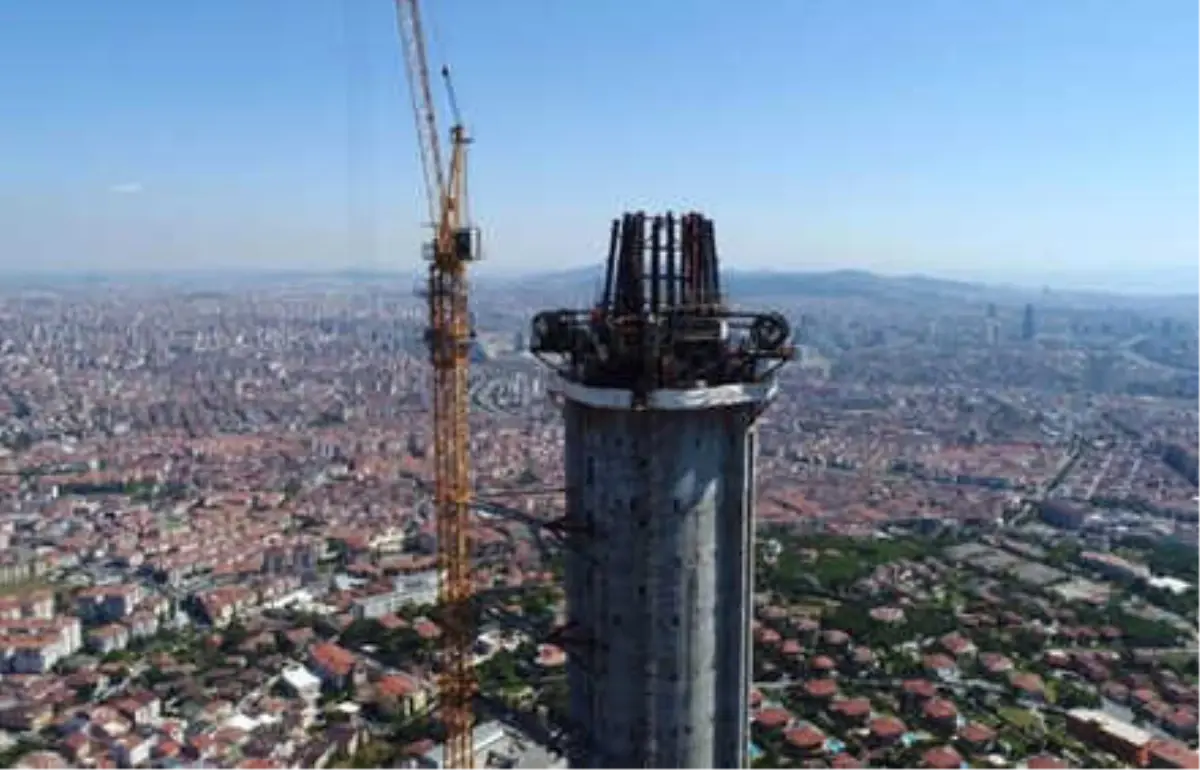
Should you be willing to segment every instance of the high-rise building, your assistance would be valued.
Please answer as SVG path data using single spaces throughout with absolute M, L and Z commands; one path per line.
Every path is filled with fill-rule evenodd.
M 1036 330 L 1034 308 L 1031 303 L 1025 306 L 1023 317 L 1022 332 L 1022 339 L 1026 341 L 1032 341 L 1036 336 Z
M 534 320 L 530 350 L 555 368 L 553 387 L 562 397 L 566 427 L 565 470 L 567 497 L 564 521 L 568 622 L 558 636 L 569 657 L 571 764 L 576 767 L 741 767 L 747 763 L 754 527 L 755 420 L 776 393 L 775 372 L 792 354 L 788 322 L 777 314 L 733 312 L 724 302 L 711 221 L 697 214 L 647 217 L 639 212 L 614 222 L 602 296 L 590 310 L 541 312 Z
M 998 346 L 1000 341 L 1000 323 L 994 319 L 988 319 L 986 323 L 985 329 L 987 344 L 993 347 Z

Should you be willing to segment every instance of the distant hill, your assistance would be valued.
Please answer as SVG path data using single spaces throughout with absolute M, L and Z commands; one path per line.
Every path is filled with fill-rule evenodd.
M 989 292 L 988 286 L 916 276 L 890 277 L 857 270 L 812 272 L 739 271 L 735 270 L 722 273 L 723 291 L 737 303 L 760 299 L 810 297 L 876 299 L 897 301 L 934 300 L 951 297 L 963 300 L 977 301 Z M 504 279 L 510 286 L 536 293 L 550 293 L 568 296 L 591 295 L 600 289 L 604 273 L 600 267 L 586 267 Z
M 922 275 L 887 276 L 861 270 L 799 271 L 732 270 L 723 273 L 724 289 L 735 302 L 787 297 L 816 297 L 896 301 L 900 302 L 933 301 L 1020 303 L 1030 302 L 1041 305 L 1141 308 L 1166 314 L 1177 312 L 1194 316 L 1200 306 L 1200 295 L 1188 294 L 1165 296 L 1123 295 L 1090 291 L 1046 290 L 936 278 Z M 519 277 L 494 278 L 483 283 L 493 288 L 503 286 L 524 291 L 575 296 L 597 292 L 603 280 L 603 270 L 599 265 L 532 274 Z
M 890 277 L 859 270 L 841 270 L 826 272 L 733 271 L 728 274 L 726 284 L 731 296 L 764 296 L 786 294 L 805 296 L 880 298 L 895 298 L 921 296 L 929 298 L 951 295 L 963 298 L 988 293 L 988 287 L 978 284 L 917 276 Z

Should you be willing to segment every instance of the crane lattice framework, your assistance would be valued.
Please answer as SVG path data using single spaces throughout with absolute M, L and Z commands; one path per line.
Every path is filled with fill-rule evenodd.
M 446 736 L 443 767 L 468 768 L 473 766 L 472 728 L 475 685 L 470 649 L 474 641 L 471 568 L 468 531 L 471 492 L 468 429 L 468 355 L 473 335 L 468 302 L 467 265 L 478 256 L 478 230 L 470 225 L 467 208 L 466 151 L 469 140 L 458 111 L 448 69 L 442 69 L 452 111 L 451 150 L 448 168 L 443 165 L 418 0 L 396 0 L 398 21 L 420 148 L 420 160 L 435 237 L 424 251 L 429 262 L 427 292 L 429 324 L 426 334 L 433 369 L 434 497 L 437 525 L 439 565 L 439 600 L 443 627 L 442 664 L 438 685 Z

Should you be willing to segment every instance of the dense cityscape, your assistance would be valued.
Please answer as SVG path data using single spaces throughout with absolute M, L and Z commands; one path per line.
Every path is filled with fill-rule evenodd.
M 438 767 L 442 749 L 438 714 L 439 626 L 424 307 L 394 275 L 194 282 L 111 280 L 6 287 L 0 301 L 0 553 L 0 755 L 14 767 Z M 733 274 L 732 299 L 771 307 L 792 318 L 799 354 L 760 430 L 750 758 L 761 767 L 1197 767 L 1197 339 L 1195 298 L 1137 298 L 995 288 L 846 272 L 792 276 Z M 477 502 L 471 536 L 478 613 L 476 763 L 492 767 L 565 767 L 567 719 L 561 540 L 542 526 L 562 512 L 563 426 L 543 368 L 527 352 L 531 308 L 588 304 L 595 276 L 574 271 L 523 281 L 483 280 L 475 291 L 471 450 Z

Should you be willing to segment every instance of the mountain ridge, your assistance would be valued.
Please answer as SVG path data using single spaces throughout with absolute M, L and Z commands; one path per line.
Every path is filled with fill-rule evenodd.
M 1033 288 L 1010 284 L 943 278 L 918 273 L 889 275 L 858 269 L 818 271 L 749 269 L 745 270 L 726 270 L 723 274 L 724 288 L 732 295 L 765 296 L 776 295 L 881 298 L 898 293 L 927 298 L 946 297 L 962 300 L 985 301 L 1058 302 L 1076 300 L 1095 302 L 1112 301 L 1120 304 L 1154 302 L 1177 304 L 1189 303 L 1200 305 L 1200 293 L 1145 294 L 1083 289 Z M 532 290 L 558 289 L 575 292 L 598 289 L 603 279 L 603 269 L 599 266 L 580 267 L 480 279 L 482 283 L 495 287 L 506 285 Z

